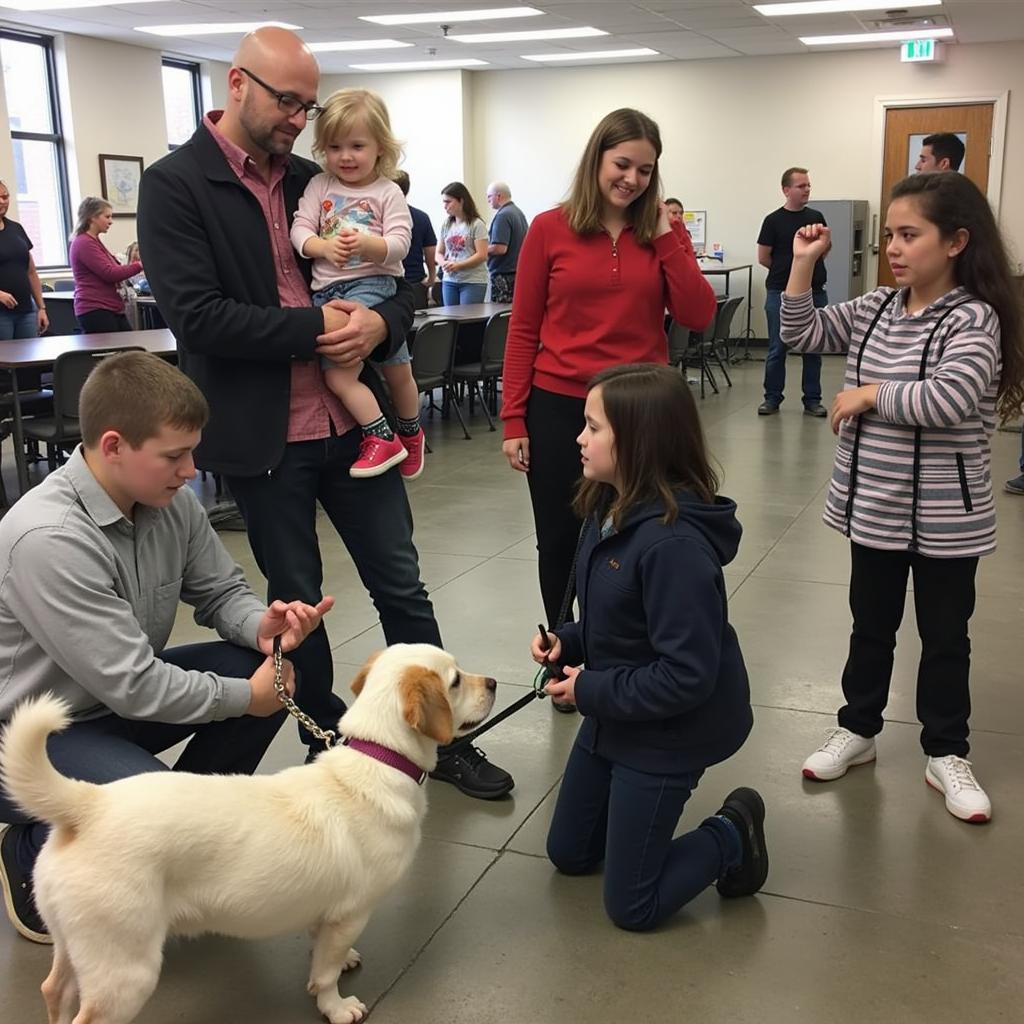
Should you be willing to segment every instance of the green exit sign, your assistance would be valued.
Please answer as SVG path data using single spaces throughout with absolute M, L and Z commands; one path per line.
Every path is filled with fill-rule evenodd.
M 916 39 L 903 41 L 901 45 L 901 62 L 935 62 L 940 60 L 941 46 L 933 39 Z

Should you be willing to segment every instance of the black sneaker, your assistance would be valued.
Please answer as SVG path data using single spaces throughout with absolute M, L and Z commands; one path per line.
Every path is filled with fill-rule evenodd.
M 764 401 L 759 406 L 756 413 L 760 416 L 768 416 L 778 413 L 779 409 L 779 405 L 768 401 Z
M 441 749 L 436 769 L 429 773 L 431 778 L 440 781 L 451 783 L 468 796 L 481 799 L 497 799 L 509 793 L 514 788 L 514 780 L 509 773 L 489 762 L 483 751 L 474 746 L 464 746 L 450 754 Z
M 827 410 L 819 402 L 813 405 L 805 406 L 804 411 L 804 415 L 822 419 L 828 415 Z
M 575 714 L 577 711 L 577 706 L 571 702 L 560 702 L 552 700 L 551 702 L 555 711 L 565 714 Z
M 767 877 L 769 865 L 764 833 L 765 808 L 761 796 L 752 788 L 740 787 L 729 794 L 718 814 L 732 822 L 736 827 L 741 838 L 742 858 L 739 866 L 725 873 L 717 882 L 718 892 L 725 897 L 751 896 L 761 889 Z
M 18 866 L 15 855 L 15 847 L 22 830 L 31 826 L 15 823 L 4 828 L 0 842 L 0 883 L 8 916 L 15 929 L 26 939 L 41 944 L 52 944 L 52 939 L 34 904 L 31 880 Z

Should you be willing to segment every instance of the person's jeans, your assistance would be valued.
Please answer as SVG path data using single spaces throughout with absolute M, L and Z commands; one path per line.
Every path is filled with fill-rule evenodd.
M 766 292 L 765 309 L 768 324 L 769 344 L 764 377 L 764 393 L 765 401 L 778 407 L 784 400 L 787 349 L 781 338 L 781 291 L 770 290 Z M 821 357 L 817 355 L 802 355 L 802 395 L 805 409 L 821 404 Z M 812 295 L 814 306 L 820 308 L 827 305 L 827 294 L 824 289 L 814 291 Z
M 442 645 L 432 606 L 420 577 L 411 510 L 400 474 L 395 469 L 374 478 L 351 479 L 348 471 L 358 455 L 361 431 L 349 430 L 345 435 L 287 444 L 281 463 L 272 471 L 256 476 L 230 476 L 225 479 L 246 523 L 250 544 L 259 568 L 268 581 L 268 599 L 299 600 L 315 605 L 322 597 L 323 566 L 316 528 L 316 503 L 323 508 L 351 556 L 361 580 L 374 603 L 388 644 L 421 642 Z M 295 701 L 323 729 L 335 729 L 346 705 L 333 691 L 333 665 L 327 633 L 322 623 L 290 657 L 299 675 Z M 304 729 L 299 728 L 302 741 L 319 750 L 322 746 Z
M 253 774 L 288 713 L 284 709 L 269 717 L 244 716 L 205 723 L 182 724 L 126 719 L 113 714 L 74 723 L 63 732 L 49 735 L 46 751 L 58 771 L 72 778 L 102 784 L 149 772 L 171 770 L 156 755 L 192 736 L 172 769 L 203 774 Z M 237 678 L 249 678 L 266 659 L 262 653 L 225 642 L 211 642 L 166 649 L 159 658 L 180 668 Z M 36 822 L 20 838 L 16 854 L 21 869 L 29 873 L 50 829 L 48 825 Z M 0 788 L 0 821 L 7 823 L 30 823 L 34 822 Z
M 376 274 L 355 278 L 335 281 L 312 293 L 312 303 L 314 307 L 321 307 L 336 298 L 372 307 L 395 296 L 397 289 L 397 278 L 392 275 Z M 325 357 L 320 357 L 320 364 L 323 369 L 333 369 L 337 364 Z
M 37 311 L 23 312 L 21 313 L 5 309 L 0 309 L 0 340 L 9 340 L 25 338 L 33 338 L 39 336 Z
M 676 775 L 654 775 L 631 769 L 586 750 L 577 742 L 570 753 L 547 840 L 547 853 L 554 866 L 565 875 L 589 874 L 604 860 L 604 904 L 610 919 L 621 928 L 640 931 L 656 927 L 741 861 L 741 842 L 735 827 L 719 817 L 709 817 L 695 829 L 673 840 L 673 834 L 686 802 L 701 777 L 702 771 Z
M 455 282 L 445 279 L 442 283 L 443 305 L 456 305 L 482 303 L 485 299 L 487 287 L 487 283 L 465 283 Z
M 848 658 L 841 681 L 846 704 L 838 713 L 839 725 L 861 736 L 872 737 L 881 732 L 889 691 L 897 633 L 903 616 L 909 571 L 913 570 L 915 614 L 922 647 L 917 679 L 917 716 L 922 725 L 921 744 L 927 756 L 968 755 L 969 718 L 971 709 L 969 682 L 971 646 L 967 628 L 975 606 L 975 579 L 978 557 L 934 558 L 907 551 L 879 550 L 851 542 L 851 575 L 849 599 L 853 622 Z

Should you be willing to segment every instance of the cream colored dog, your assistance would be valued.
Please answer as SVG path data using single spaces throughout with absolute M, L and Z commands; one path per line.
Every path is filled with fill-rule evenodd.
M 0 744 L 0 765 L 7 790 L 26 812 L 55 826 L 33 873 L 36 904 L 54 939 L 53 966 L 41 989 L 53 1024 L 129 1024 L 157 986 L 166 936 L 214 932 L 250 939 L 311 928 L 314 944 L 308 989 L 330 1024 L 355 1024 L 368 1012 L 362 1001 L 338 994 L 339 974 L 360 962 L 353 945 L 379 901 L 407 871 L 417 848 L 427 797 L 413 775 L 435 767 L 437 745 L 470 731 L 492 711 L 495 681 L 461 672 L 452 656 L 431 645 L 394 645 L 366 663 L 351 686 L 358 698 L 339 723 L 342 736 L 362 743 L 363 751 L 338 744 L 308 765 L 265 776 L 203 776 L 171 772 L 146 774 L 103 785 L 71 780 L 56 771 L 45 753 L 46 736 L 68 725 L 67 707 L 49 695 L 25 704 L 13 716 Z

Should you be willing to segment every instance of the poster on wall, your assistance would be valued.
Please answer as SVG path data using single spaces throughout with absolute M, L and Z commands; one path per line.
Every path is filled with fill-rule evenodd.
M 139 187 L 144 167 L 143 157 L 101 154 L 99 156 L 102 195 L 111 205 L 114 217 L 134 217 L 137 213 Z
M 706 210 L 685 210 L 683 216 L 683 222 L 691 237 L 694 247 L 698 251 L 706 245 Z

